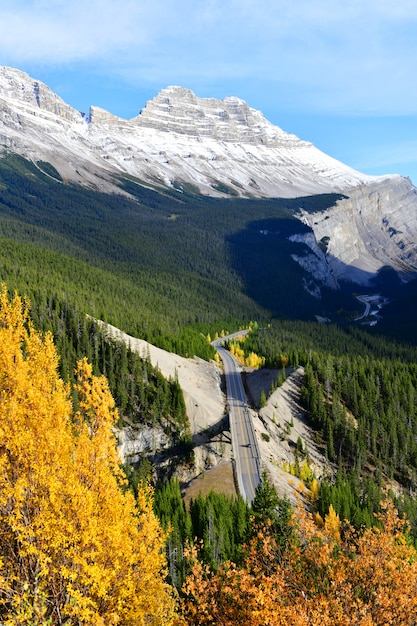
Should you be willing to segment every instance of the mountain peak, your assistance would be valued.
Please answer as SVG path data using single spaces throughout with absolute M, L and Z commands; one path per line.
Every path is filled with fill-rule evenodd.
M 43 110 L 68 120 L 78 120 L 82 114 L 74 109 L 42 82 L 32 78 L 26 73 L 20 70 L 5 66 L 0 66 L 0 97 L 17 102 L 24 103 L 37 109 Z
M 153 128 L 159 131 L 182 134 L 195 137 L 210 138 L 224 142 L 246 143 L 254 145 L 276 145 L 283 142 L 290 143 L 304 143 L 293 135 L 286 133 L 281 129 L 267 121 L 261 112 L 252 108 L 243 100 L 234 96 L 227 97 L 223 100 L 212 98 L 198 98 L 192 90 L 177 86 L 169 86 L 158 93 L 156 97 L 149 101 L 139 115 L 133 120 L 142 127 Z
M 353 276 L 364 285 L 380 266 L 388 264 L 414 272 L 417 265 L 415 245 L 417 227 L 416 188 L 400 177 L 371 177 L 356 171 L 269 122 L 260 111 L 253 109 L 242 99 L 232 96 L 223 99 L 201 98 L 189 89 L 172 85 L 160 91 L 134 119 L 124 120 L 98 107 L 91 107 L 88 118 L 67 104 L 43 83 L 16 69 L 0 66 L 0 150 L 17 153 L 33 161 L 52 163 L 64 181 L 72 181 L 104 191 L 123 193 L 119 181 L 124 178 L 155 188 L 172 188 L 179 193 L 190 190 L 208 196 L 259 198 L 294 198 L 317 194 L 337 193 L 350 196 L 339 201 L 333 213 L 300 213 L 304 222 L 309 223 L 315 234 L 303 243 L 313 245 L 311 255 L 294 259 L 303 266 L 317 268 L 317 259 L 331 267 L 335 280 Z M 327 242 L 325 253 L 319 243 Z
M 163 89 L 149 101 L 138 116 L 130 120 L 124 120 L 98 107 L 91 107 L 89 118 L 67 104 L 43 83 L 16 69 L 0 67 L 0 144 L 34 160 L 50 161 L 64 178 L 87 184 L 98 184 L 100 189 L 112 187 L 115 175 L 127 174 L 153 185 L 181 188 L 185 183 L 207 195 L 235 195 L 247 197 L 294 197 L 317 193 L 340 192 L 372 179 L 321 152 L 312 145 L 270 123 L 260 111 L 252 108 L 242 99 L 231 95 L 223 99 L 201 98 L 188 88 L 172 85 Z

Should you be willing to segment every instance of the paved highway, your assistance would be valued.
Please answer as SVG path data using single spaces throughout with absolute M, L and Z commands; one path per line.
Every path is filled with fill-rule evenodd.
M 226 384 L 232 442 L 239 492 L 250 505 L 254 497 L 256 489 L 261 480 L 261 467 L 259 450 L 253 426 L 251 413 L 248 406 L 246 394 L 243 386 L 239 364 L 233 356 L 224 348 L 220 344 L 230 337 L 226 337 L 212 342 L 223 362 L 224 371 Z

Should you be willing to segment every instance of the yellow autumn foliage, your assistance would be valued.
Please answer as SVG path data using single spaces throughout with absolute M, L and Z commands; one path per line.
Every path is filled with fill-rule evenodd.
M 287 472 L 297 477 L 301 480 L 305 482 L 310 486 L 310 482 L 312 484 L 315 479 L 314 473 L 305 459 L 302 464 L 294 463 L 283 461 L 282 468 Z
M 244 350 L 241 348 L 239 346 L 236 342 L 231 342 L 230 345 L 230 352 L 235 358 L 243 363 L 244 363 L 245 358 L 244 354 Z
M 164 534 L 152 509 L 152 490 L 145 485 L 140 489 L 137 502 L 126 487 L 124 475 L 121 470 L 113 428 L 118 415 L 105 378 L 93 376 L 91 367 L 85 359 L 78 363 L 77 378 L 78 408 L 74 409 L 69 388 L 57 374 L 58 357 L 50 333 L 43 337 L 34 327 L 28 315 L 28 306 L 17 294 L 10 300 L 4 285 L 0 297 L 0 622 L 8 626 L 43 624 L 93 625 L 102 626 L 145 624 L 168 625 L 173 622 L 175 605 L 171 589 L 165 582 Z
M 310 495 L 310 499 L 313 503 L 317 500 L 319 495 L 320 487 L 318 480 L 316 478 L 312 478 L 314 479 L 309 483 Z
M 326 533 L 331 536 L 334 541 L 339 542 L 340 540 L 340 517 L 336 512 L 332 504 L 330 504 L 328 514 L 325 515 L 324 526 Z
M 229 345 L 229 350 L 232 355 L 239 361 L 243 364 L 247 366 L 255 369 L 259 369 L 265 365 L 265 358 L 258 356 L 255 352 L 250 352 L 248 356 L 245 356 L 245 350 L 239 345 L 245 342 L 245 337 L 238 337 L 236 341 L 231 342 Z
M 265 358 L 258 356 L 256 353 L 252 352 L 246 357 L 245 362 L 245 364 L 249 367 L 256 369 L 258 369 L 264 366 L 265 362 Z

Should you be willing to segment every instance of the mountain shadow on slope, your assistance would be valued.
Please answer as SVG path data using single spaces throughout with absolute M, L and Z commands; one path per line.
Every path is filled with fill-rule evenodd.
M 319 277 L 305 271 L 293 257 L 314 254 L 304 243 L 290 241 L 288 237 L 298 234 L 312 233 L 311 228 L 296 219 L 289 218 L 256 220 L 248 223 L 246 228 L 240 230 L 227 238 L 233 266 L 243 280 L 246 294 L 258 304 L 272 313 L 273 317 L 293 319 L 311 319 L 315 316 L 323 316 L 342 321 L 350 319 L 358 312 L 358 305 L 352 294 L 354 288 L 352 283 L 343 283 L 340 289 L 325 287 Z M 360 287 L 355 287 L 355 291 L 361 291 Z
M 171 334 L 186 325 L 216 323 L 220 320 L 260 319 L 271 316 L 308 319 L 315 315 L 328 315 L 329 310 L 346 309 L 347 304 L 341 304 L 342 293 L 321 289 L 322 300 L 313 297 L 305 288 L 316 289 L 316 280 L 292 259 L 291 254 L 306 254 L 306 246 L 288 241 L 289 234 L 306 232 L 309 228 L 294 216 L 301 207 L 311 213 L 333 205 L 340 196 L 332 194 L 291 199 L 263 199 L 213 198 L 171 189 L 148 189 L 137 179 L 119 181 L 129 195 L 107 194 L 59 181 L 51 168 L 44 163 L 35 164 L 12 154 L 0 160 L 0 238 L 30 247 L 32 255 L 44 249 L 45 256 L 65 251 L 67 265 L 74 266 L 73 260 L 87 264 L 95 271 L 106 271 L 125 287 L 119 298 L 127 314 L 116 315 L 114 302 L 109 307 L 105 286 L 96 284 L 85 297 L 90 313 L 99 309 L 101 318 L 121 324 L 132 333 L 144 333 L 149 341 L 163 325 Z M 32 272 L 34 265 L 33 258 L 25 269 L 20 262 L 19 272 L 23 275 L 19 285 L 15 284 L 15 274 L 4 271 L 2 277 L 13 288 L 18 286 L 25 291 L 33 282 Z M 56 280 L 61 291 L 71 291 L 63 268 Z M 37 280 L 40 289 L 46 288 L 47 277 L 44 272 Z
M 409 344 L 417 345 L 417 328 L 416 321 L 417 299 L 417 278 L 410 282 L 399 286 L 389 294 L 390 301 L 383 309 L 383 313 L 382 318 L 377 327 L 378 332 L 384 335 Z

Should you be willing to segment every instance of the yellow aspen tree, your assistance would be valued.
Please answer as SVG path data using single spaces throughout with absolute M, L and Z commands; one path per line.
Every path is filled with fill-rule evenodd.
M 307 461 L 305 460 L 304 460 L 299 470 L 299 478 L 304 481 L 308 483 L 312 482 L 314 477 L 311 469 Z
M 3 286 L 0 298 L 0 622 L 8 626 L 43 624 L 93 625 L 99 626 L 156 624 L 160 626 L 173 623 L 175 604 L 171 589 L 165 582 L 164 534 L 152 510 L 152 490 L 145 485 L 140 489 L 137 503 L 127 488 L 118 458 L 113 428 L 118 415 L 105 378 L 92 376 L 91 367 L 84 358 L 77 366 L 78 411 L 74 411 L 70 396 L 70 389 L 57 374 L 58 357 L 50 333 L 44 337 L 34 329 L 28 315 L 28 305 L 16 295 L 10 300 Z
M 328 514 L 325 515 L 324 526 L 325 530 L 336 542 L 340 541 L 340 518 L 331 503 L 330 505 Z
M 246 365 L 251 368 L 258 369 L 264 366 L 265 362 L 265 361 L 264 357 L 260 357 L 255 353 L 253 352 L 252 351 L 246 359 Z
M 244 363 L 245 360 L 244 353 L 243 349 L 239 347 L 239 346 L 236 342 L 232 342 L 230 345 L 230 351 L 233 356 L 238 360 L 243 363 Z
M 320 486 L 318 481 L 316 478 L 312 478 L 314 479 L 309 483 L 309 488 L 310 492 L 309 497 L 311 502 L 314 503 L 316 502 L 319 494 Z

